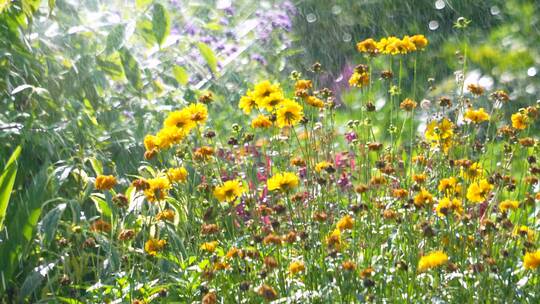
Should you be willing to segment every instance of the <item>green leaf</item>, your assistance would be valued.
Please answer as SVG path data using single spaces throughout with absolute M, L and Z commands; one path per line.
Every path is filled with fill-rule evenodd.
M 109 54 L 117 50 L 123 46 L 125 33 L 125 26 L 123 25 L 115 25 L 107 37 L 106 48 L 106 52 Z
M 100 214 L 107 218 L 111 218 L 112 216 L 112 209 L 104 198 L 103 195 L 99 194 L 92 194 L 90 198 L 95 202 L 96 208 Z
M 0 176 L 0 230 L 4 229 L 3 228 L 3 224 L 14 184 L 17 172 L 17 166 L 16 161 L 19 156 L 21 152 L 21 148 L 19 145 L 12 154 Z
M 46 246 L 50 245 L 51 241 L 54 240 L 55 235 L 58 225 L 59 220 L 60 220 L 67 205 L 64 203 L 58 205 L 54 208 L 49 211 L 43 218 L 41 222 L 40 229 L 44 237 L 44 243 Z
M 152 16 L 152 27 L 153 33 L 157 43 L 161 46 L 165 40 L 170 31 L 170 18 L 167 11 L 163 5 L 157 3 L 153 5 Z
M 131 54 L 125 47 L 120 50 L 120 55 L 123 68 L 127 79 L 132 86 L 137 90 L 142 90 L 142 82 L 141 75 L 138 62 L 135 59 Z
M 35 271 L 34 271 L 28 275 L 23 283 L 21 287 L 20 294 L 20 296 L 23 300 L 32 295 L 37 288 L 42 284 L 44 277 L 39 272 Z
M 177 82 L 182 85 L 186 85 L 187 84 L 189 80 L 189 76 L 187 72 L 183 67 L 176 65 L 173 68 L 173 74 Z
M 56 4 L 56 0 L 48 0 L 49 12 L 49 14 L 51 14 Z
M 153 0 L 136 0 L 136 7 L 139 9 L 143 9 L 147 7 L 152 1 Z
M 206 44 L 202 42 L 200 42 L 196 44 L 201 54 L 207 63 L 212 72 L 215 73 L 217 72 L 217 59 L 212 49 Z
M 5 9 L 9 7 L 11 3 L 11 0 L 0 0 L 0 13 L 2 13 Z
M 22 6 L 24 13 L 28 16 L 32 16 L 38 9 L 40 5 L 41 1 L 42 0 L 22 0 Z
M 39 172 L 30 176 L 31 183 L 25 186 L 22 194 L 17 196 L 17 208 L 10 207 L 10 220 L 6 222 L 6 229 L 0 231 L 2 239 L 7 241 L 0 242 L 0 279 L 2 283 L 0 286 L 0 294 L 2 294 L 12 281 L 12 277 L 19 267 L 25 264 L 28 253 L 24 251 L 24 248 L 33 241 L 36 226 L 41 214 L 43 204 L 50 198 L 52 193 L 57 193 L 57 189 L 54 183 L 50 183 L 52 177 L 48 175 L 49 168 L 46 163 Z

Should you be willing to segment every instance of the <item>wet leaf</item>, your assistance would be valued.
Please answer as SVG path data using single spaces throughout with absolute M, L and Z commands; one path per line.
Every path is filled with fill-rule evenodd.
M 170 32 L 170 18 L 167 11 L 163 5 L 157 3 L 153 5 L 152 16 L 152 27 L 153 33 L 157 43 L 161 46 Z

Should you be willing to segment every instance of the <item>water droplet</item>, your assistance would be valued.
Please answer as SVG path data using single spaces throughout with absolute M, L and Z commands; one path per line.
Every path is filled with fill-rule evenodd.
M 343 76 L 341 73 L 335 80 L 335 82 L 341 82 L 343 80 Z
M 526 86 L 525 90 L 528 94 L 532 94 L 531 95 L 536 93 L 536 87 L 535 89 L 534 85 L 530 84 Z
M 331 10 L 334 15 L 339 15 L 342 11 L 341 7 L 338 5 L 334 5 Z
M 446 4 L 445 4 L 444 0 L 437 0 L 435 3 L 435 8 L 439 10 L 443 10 L 441 9 L 445 8 Z
M 490 13 L 495 16 L 500 14 L 500 9 L 496 6 L 492 6 L 490 9 Z
M 430 21 L 428 25 L 429 29 L 433 31 L 438 29 L 439 25 L 438 21 L 434 20 L 433 20 L 431 21 Z
M 218 0 L 216 6 L 217 9 L 225 9 L 229 8 L 232 4 L 232 1 L 230 0 Z
M 312 13 L 310 13 L 306 15 L 306 18 L 307 22 L 312 23 L 316 21 L 317 19 L 316 15 Z
M 352 39 L 352 35 L 349 33 L 344 33 L 342 39 L 343 37 L 343 41 L 346 42 L 350 42 Z
M 530 67 L 527 71 L 527 75 L 531 77 L 534 77 L 537 73 L 537 69 L 534 67 Z

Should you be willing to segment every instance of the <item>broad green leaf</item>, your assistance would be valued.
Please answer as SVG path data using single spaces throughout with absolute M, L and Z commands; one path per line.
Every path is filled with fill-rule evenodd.
M 115 25 L 107 37 L 106 50 L 109 54 L 117 50 L 123 46 L 125 33 L 125 26 L 123 25 Z
M 31 296 L 34 291 L 42 284 L 43 280 L 45 277 L 40 274 L 40 273 L 36 271 L 32 271 L 26 278 L 21 287 L 20 294 L 21 299 L 25 299 L 30 296 Z M 49 266 L 45 266 L 43 267 L 47 267 Z
M 163 5 L 157 3 L 153 5 L 152 16 L 152 27 L 153 33 L 157 43 L 161 46 L 165 40 L 170 31 L 170 18 L 166 9 Z
M 139 18 L 141 19 L 137 20 L 136 27 L 135 29 L 137 34 L 141 36 L 143 39 L 146 45 L 150 47 L 155 43 L 155 40 L 153 31 L 152 27 L 152 23 L 150 20 Z
M 41 222 L 40 229 L 43 236 L 43 241 L 46 246 L 50 245 L 51 241 L 54 240 L 55 235 L 58 225 L 59 220 L 60 220 L 67 205 L 64 203 L 58 205 L 54 208 L 49 211 L 43 218 Z
M 110 218 L 112 215 L 112 209 L 102 195 L 98 194 L 92 194 L 90 198 L 95 202 L 96 208 L 100 214 L 101 214 L 105 217 Z
M 213 73 L 217 73 L 217 59 L 212 49 L 206 44 L 202 42 L 200 42 L 196 44 L 201 54 L 205 60 L 207 62 L 208 66 Z
M 0 176 L 0 230 L 2 230 L 4 220 L 8 206 L 14 184 L 17 172 L 17 166 L 16 161 L 19 156 L 21 151 L 21 147 L 19 145 L 12 154 Z
M 124 74 L 120 57 L 116 51 L 110 56 L 103 58 L 100 56 L 96 57 L 96 62 L 100 70 L 106 73 L 114 80 L 118 81 L 124 78 Z
M 123 68 L 127 79 L 132 86 L 137 90 L 142 90 L 142 82 L 141 75 L 138 62 L 135 59 L 131 54 L 125 47 L 120 50 L 120 55 Z
M 32 182 L 24 188 L 24 192 L 16 202 L 17 208 L 11 207 L 10 220 L 6 222 L 6 229 L 1 232 L 1 238 L 7 241 L 0 242 L 0 278 L 3 282 L 10 283 L 14 274 L 26 258 L 24 248 L 33 241 L 36 226 L 41 214 L 43 204 L 50 198 L 52 193 L 57 193 L 57 189 L 55 184 L 50 182 L 52 177 L 48 175 L 49 169 L 48 165 L 43 165 L 39 173 L 30 177 Z M 0 295 L 8 285 L 0 284 Z
M 88 158 L 93 169 L 97 176 L 98 175 L 102 175 L 103 173 L 103 167 L 101 162 L 97 159 L 93 157 L 89 157 L 91 158 Z
M 185 85 L 187 84 L 189 80 L 189 76 L 187 72 L 183 67 L 176 65 L 173 68 L 173 74 L 176 80 L 179 84 Z

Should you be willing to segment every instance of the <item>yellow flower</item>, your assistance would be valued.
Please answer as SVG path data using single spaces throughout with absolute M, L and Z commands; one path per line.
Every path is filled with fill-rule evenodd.
M 155 202 L 163 200 L 168 195 L 168 191 L 171 187 L 170 180 L 166 177 L 158 177 L 146 180 L 148 184 L 148 188 L 144 192 L 145 197 L 146 195 L 147 200 L 151 202 Z
M 442 149 L 444 153 L 448 153 L 449 150 L 453 143 L 452 141 L 454 125 L 451 121 L 444 117 L 440 122 L 432 121 L 428 124 L 426 128 L 425 135 L 426 139 L 430 141 L 432 147 L 437 147 Z
M 538 250 L 534 252 L 527 252 L 524 257 L 523 260 L 524 267 L 527 269 L 535 269 L 539 267 L 540 265 L 540 250 Z
M 484 108 L 480 108 L 477 110 L 473 110 L 471 109 L 467 110 L 464 116 L 465 119 L 477 124 L 478 123 L 489 120 L 490 118 L 489 114 L 485 112 Z
M 317 163 L 315 167 L 315 171 L 319 173 L 327 168 L 331 167 L 332 165 L 331 163 L 326 161 L 322 161 L 322 162 Z
M 196 125 L 192 118 L 192 113 L 186 109 L 179 111 L 174 111 L 170 113 L 164 122 L 164 128 L 170 127 L 174 127 L 185 130 L 186 134 Z
M 267 180 L 267 186 L 269 191 L 280 190 L 278 191 L 287 192 L 297 187 L 299 183 L 299 179 L 294 173 L 288 172 L 284 172 L 282 173 L 278 173 L 273 176 Z
M 264 98 L 260 99 L 257 100 L 257 104 L 259 108 L 263 108 L 267 110 L 269 112 L 271 112 L 283 103 L 285 100 L 283 93 L 279 92 L 275 92 L 277 93 L 273 93 L 268 96 Z
M 434 251 L 436 252 L 432 252 L 427 255 L 421 257 L 418 266 L 418 271 L 423 272 L 430 269 L 434 268 L 447 263 L 448 259 L 448 256 L 442 251 Z
M 416 51 L 417 49 L 416 45 L 412 39 L 412 37 L 410 37 L 406 35 L 406 36 L 403 37 L 401 41 L 401 47 L 405 49 L 405 51 L 404 53 L 408 53 Z M 403 53 L 403 51 L 401 52 Z
M 222 185 L 217 187 L 214 191 L 214 196 L 221 202 L 231 202 L 235 200 L 245 192 L 245 190 L 242 186 L 241 182 L 237 180 L 229 180 Z
M 501 212 L 505 212 L 510 209 L 511 210 L 516 210 L 519 206 L 519 202 L 514 200 L 504 200 L 499 204 L 499 208 Z
M 444 197 L 444 198 L 440 200 L 436 208 L 436 211 L 439 217 L 444 217 L 450 212 L 452 212 L 457 215 L 462 215 L 463 213 L 462 201 L 456 198 L 451 199 L 447 197 Z
M 173 221 L 175 216 L 175 213 L 173 209 L 165 209 L 157 214 L 156 216 L 156 220 L 161 221 L 161 220 L 166 221 Z
M 159 137 L 152 135 L 146 135 L 144 139 L 144 144 L 146 151 L 151 151 L 157 149 L 161 146 Z
M 270 119 L 264 115 L 260 114 L 257 117 L 252 120 L 251 125 L 254 128 L 268 128 L 272 126 L 272 123 Z
M 266 80 L 256 84 L 253 91 L 252 96 L 257 102 L 260 106 L 259 102 L 264 99 L 275 93 L 283 94 L 282 93 L 282 91 L 279 85 L 280 84 L 272 84 L 270 81 Z
M 529 118 L 526 113 L 522 113 L 518 112 L 519 113 L 516 113 L 511 116 L 512 126 L 513 128 L 521 130 L 526 129 L 529 121 Z
M 359 52 L 366 53 L 374 54 L 378 52 L 377 46 L 377 42 L 373 39 L 371 38 L 369 38 L 357 43 L 356 47 Z
M 329 247 L 339 250 L 342 246 L 341 232 L 340 230 L 336 228 L 330 233 L 326 239 L 326 242 Z
M 253 108 L 257 107 L 257 103 L 255 97 L 254 99 L 252 91 L 248 90 L 245 96 L 242 96 L 239 102 L 239 108 L 242 109 L 245 114 L 250 114 Z
M 526 236 L 528 241 L 530 242 L 534 241 L 535 236 L 535 232 L 531 229 L 528 227 L 524 225 L 520 226 L 515 229 L 513 234 L 516 236 L 519 235 Z
M 205 123 L 208 117 L 208 112 L 207 107 L 205 104 L 199 103 L 191 103 L 186 109 L 191 115 L 191 120 L 197 124 L 201 124 Z
M 314 96 L 308 96 L 305 100 L 307 104 L 316 108 L 323 108 L 324 106 L 324 101 Z
M 144 248 L 147 253 L 152 256 L 156 256 L 158 252 L 163 250 L 163 249 L 167 243 L 165 240 L 153 239 L 149 239 L 145 244 Z
M 412 179 L 418 184 L 424 183 L 426 181 L 427 177 L 427 175 L 425 173 L 417 174 L 414 173 L 412 176 Z
M 291 263 L 288 268 L 290 274 L 292 275 L 296 274 L 305 270 L 305 266 L 303 262 L 301 261 L 295 261 Z
M 218 244 L 218 242 L 216 241 L 212 241 L 210 242 L 206 242 L 202 244 L 201 243 L 200 250 L 206 251 L 211 253 L 214 252 Z
M 471 183 L 468 189 L 467 188 L 467 193 L 466 195 L 467 199 L 473 202 L 479 203 L 485 201 L 490 191 L 494 188 L 486 179 L 482 179 L 482 180 L 475 182 Z
M 462 168 L 461 171 L 461 175 L 464 179 L 469 180 L 474 180 L 483 176 L 484 174 L 483 168 L 481 164 L 482 163 L 476 162 L 467 167 L 468 168 Z
M 173 145 L 178 143 L 185 138 L 187 134 L 186 130 L 177 128 L 178 127 L 167 127 L 162 129 L 157 133 L 157 134 L 159 146 L 160 149 L 166 149 Z
M 336 227 L 341 231 L 345 230 L 346 229 L 352 229 L 354 225 L 354 220 L 350 215 L 346 215 L 343 217 L 337 222 Z
M 351 75 L 351 76 L 349 80 L 349 86 L 353 87 L 357 87 L 360 88 L 368 85 L 369 83 L 369 74 L 366 72 L 361 73 L 355 72 Z
M 459 193 L 461 190 L 461 185 L 460 185 L 455 177 L 451 177 L 447 178 L 444 178 L 440 181 L 438 186 L 438 190 L 444 194 L 450 194 Z
M 417 103 L 413 100 L 409 98 L 406 98 L 401 102 L 400 107 L 402 109 L 409 112 L 415 109 L 417 105 Z
M 423 35 L 419 34 L 411 37 L 410 39 L 415 45 L 417 50 L 421 50 L 425 48 L 428 44 L 428 39 Z
M 422 207 L 425 203 L 429 203 L 433 202 L 433 197 L 431 193 L 424 188 L 422 187 L 420 191 L 414 198 L 414 204 L 419 207 Z
M 404 54 L 408 51 L 404 48 L 402 41 L 399 38 L 392 36 L 381 39 L 377 44 L 377 47 L 380 53 L 393 55 Z
M 301 105 L 294 101 L 290 100 L 285 100 L 280 106 L 277 111 L 277 123 L 278 127 L 282 128 L 288 126 L 294 126 L 300 122 L 303 117 L 303 109 Z
M 444 118 L 439 122 L 435 121 L 431 121 L 427 126 L 425 135 L 426 139 L 433 141 L 438 141 L 442 140 L 447 139 L 453 136 L 454 132 L 453 131 L 454 126 L 452 122 L 446 118 Z
M 295 84 L 295 91 L 304 90 L 306 90 L 312 88 L 312 82 L 313 81 L 309 80 L 299 79 L 301 80 L 297 80 Z
M 188 173 L 186 169 L 184 167 L 180 167 L 178 168 L 172 168 L 168 169 L 167 174 L 167 175 L 172 182 L 182 182 L 186 181 Z
M 117 183 L 117 181 L 115 177 L 111 175 L 99 175 L 96 177 L 95 184 L 95 188 L 98 190 L 109 190 L 113 188 Z

